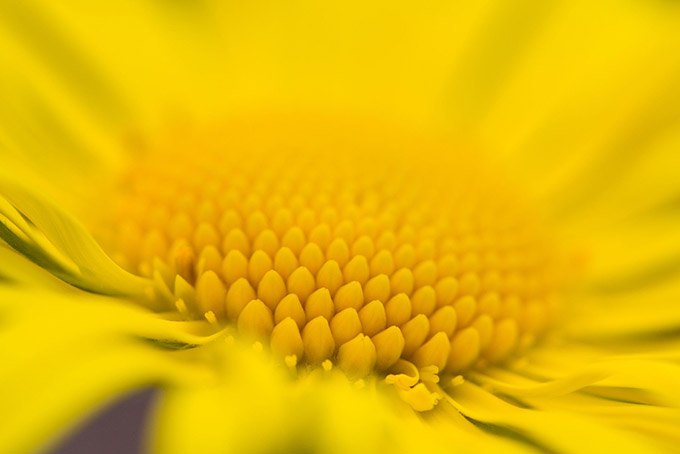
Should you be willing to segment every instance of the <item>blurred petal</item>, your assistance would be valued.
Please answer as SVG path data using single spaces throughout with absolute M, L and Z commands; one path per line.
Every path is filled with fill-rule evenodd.
M 4 423 L 4 429 L 0 435 L 0 452 L 33 452 L 56 437 L 118 394 L 135 387 L 152 384 L 168 384 L 210 380 L 210 373 L 199 364 L 187 364 L 182 352 L 172 353 L 144 340 L 139 336 L 151 336 L 165 340 L 169 338 L 184 342 L 201 342 L 197 336 L 184 333 L 173 325 L 154 322 L 151 315 L 99 297 L 23 290 L 16 288 L 2 288 L 0 296 L 0 355 L 3 359 L 3 367 L 0 373 L 0 400 L 4 414 L 11 415 Z M 152 320 L 150 324 L 143 322 L 144 318 Z
M 57 207 L 28 189 L 6 178 L 1 178 L 0 184 L 0 213 L 2 222 L 0 236 L 10 245 L 63 280 L 75 286 L 99 293 L 140 295 L 148 285 L 148 282 L 121 269 L 108 257 L 85 229 L 77 221 Z
M 458 415 L 433 415 L 427 423 L 392 396 L 384 395 L 381 387 L 377 393 L 372 384 L 360 387 L 363 382 L 352 384 L 340 373 L 317 371 L 306 377 L 293 378 L 283 364 L 274 364 L 266 353 L 236 344 L 219 348 L 227 360 L 220 385 L 199 387 L 178 387 L 168 390 L 161 399 L 157 414 L 158 422 L 155 433 L 155 453 L 215 452 L 371 452 L 386 451 L 398 453 L 419 452 L 447 452 L 454 447 L 457 452 L 527 452 L 527 446 L 495 436 L 489 436 Z
M 633 286 L 614 292 L 610 289 L 603 290 L 595 296 L 589 295 L 581 295 L 582 303 L 572 309 L 567 325 L 569 334 L 580 339 L 613 339 L 623 343 L 627 337 L 634 342 L 640 341 L 642 336 L 659 337 L 676 333 L 680 330 L 680 308 L 677 302 L 680 297 L 680 283 L 675 279 L 668 279 L 661 284 Z
M 664 452 L 659 447 L 651 444 L 643 436 L 603 424 L 599 419 L 586 417 L 581 411 L 574 414 L 562 411 L 539 411 L 514 405 L 471 383 L 466 383 L 457 387 L 451 403 L 466 416 L 482 423 L 508 428 L 537 441 L 545 450 L 559 452 L 580 452 L 583 448 L 584 440 L 588 440 L 588 448 L 596 451 L 610 449 L 643 453 Z
M 623 220 L 617 225 L 588 229 L 587 223 L 572 233 L 573 240 L 583 252 L 587 274 L 587 278 L 590 289 L 598 294 L 609 292 L 615 292 L 644 290 L 643 287 L 652 287 L 656 285 L 668 285 L 668 280 L 673 280 L 680 270 L 680 233 L 676 227 L 680 221 L 679 212 L 670 209 L 665 212 L 648 212 L 644 215 Z

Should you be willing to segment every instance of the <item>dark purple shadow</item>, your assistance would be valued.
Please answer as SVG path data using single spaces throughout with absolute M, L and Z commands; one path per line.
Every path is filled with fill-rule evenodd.
M 157 395 L 157 390 L 152 388 L 140 390 L 125 396 L 91 418 L 49 450 L 47 454 L 142 454 L 144 446 L 144 434 L 147 427 L 151 407 Z

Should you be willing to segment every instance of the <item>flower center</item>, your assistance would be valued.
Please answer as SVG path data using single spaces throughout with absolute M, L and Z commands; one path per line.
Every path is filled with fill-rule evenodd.
M 255 336 L 289 363 L 321 364 L 330 360 L 353 377 L 360 377 L 410 364 L 456 375 L 470 367 L 501 360 L 519 348 L 531 344 L 547 327 L 554 311 L 555 269 L 549 241 L 539 233 L 532 216 L 501 178 L 471 154 L 463 153 L 444 143 L 389 130 L 337 123 L 281 121 L 273 123 L 241 122 L 222 127 L 219 132 L 202 132 L 199 139 L 185 133 L 149 154 L 132 169 L 121 184 L 114 231 L 108 243 L 116 260 L 127 268 L 164 283 L 158 297 L 166 297 L 187 318 L 205 318 L 217 324 L 232 324 L 243 336 Z

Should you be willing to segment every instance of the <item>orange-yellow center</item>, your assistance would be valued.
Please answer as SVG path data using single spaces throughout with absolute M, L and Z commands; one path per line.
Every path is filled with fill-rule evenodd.
M 458 374 L 468 368 L 503 359 L 521 347 L 531 344 L 547 327 L 555 309 L 555 269 L 551 246 L 507 183 L 478 158 L 439 141 L 422 139 L 390 128 L 364 128 L 344 122 L 242 121 L 197 134 L 180 133 L 144 156 L 121 181 L 110 230 L 104 241 L 118 263 L 163 285 L 157 296 L 188 319 L 206 318 L 216 324 L 232 324 L 242 335 L 256 337 L 289 363 L 321 364 L 329 360 L 352 376 L 359 377 L 411 364 L 419 368 L 435 366 L 440 373 Z

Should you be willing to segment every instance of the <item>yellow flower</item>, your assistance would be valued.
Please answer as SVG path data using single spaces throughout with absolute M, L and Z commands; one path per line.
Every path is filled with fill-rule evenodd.
M 28 452 L 49 447 L 104 404 L 135 388 L 154 384 L 163 396 L 149 431 L 149 448 L 161 453 L 226 452 L 661 452 L 677 450 L 680 409 L 678 237 L 680 14 L 676 5 L 659 2 L 425 2 L 416 6 L 399 2 L 168 2 L 121 1 L 111 5 L 74 5 L 69 2 L 6 2 L 0 6 L 0 157 L 0 408 L 4 416 L 0 452 Z

